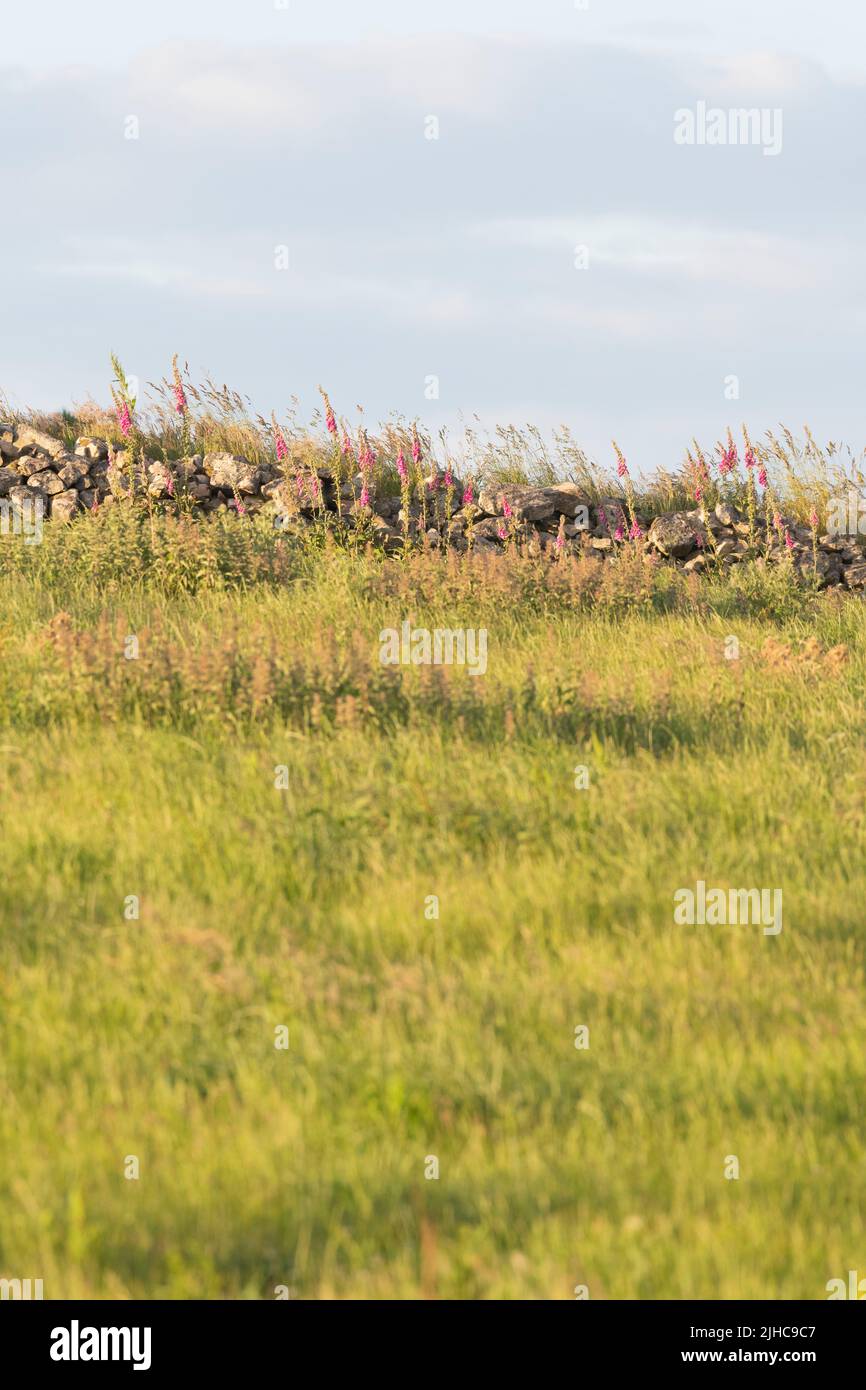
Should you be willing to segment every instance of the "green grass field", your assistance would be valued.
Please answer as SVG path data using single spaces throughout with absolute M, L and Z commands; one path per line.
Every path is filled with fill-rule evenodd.
M 584 1284 L 591 1298 L 824 1299 L 826 1282 L 866 1262 L 862 1121 L 866 1044 L 863 1004 L 866 882 L 866 610 L 860 599 L 797 592 L 783 574 L 686 585 L 668 573 L 647 581 L 626 565 L 599 590 L 575 562 L 556 571 L 509 558 L 392 561 L 284 542 L 235 520 L 203 527 L 128 522 L 121 507 L 67 529 L 49 527 L 41 547 L 0 539 L 0 808 L 4 876 L 0 928 L 0 1276 L 44 1278 L 45 1298 L 272 1298 L 282 1285 L 296 1298 L 570 1298 Z M 408 619 L 416 625 L 488 629 L 488 673 L 380 667 L 378 632 Z M 783 889 L 784 929 L 674 925 L 674 892 L 696 884 Z M 577 1027 L 589 1028 L 589 1049 L 574 1047 Z

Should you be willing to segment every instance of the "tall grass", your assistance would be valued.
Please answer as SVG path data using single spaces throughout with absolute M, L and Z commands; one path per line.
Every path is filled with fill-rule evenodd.
M 863 1264 L 861 1096 L 866 1074 L 864 983 L 866 620 L 861 600 L 798 589 L 783 570 L 690 582 L 662 567 L 540 563 L 518 555 L 388 559 L 315 540 L 304 546 L 233 517 L 203 525 L 120 507 L 47 532 L 41 548 L 0 537 L 0 818 L 5 886 L 0 915 L 0 1275 L 43 1278 L 46 1297 L 273 1298 L 281 1285 L 298 1297 L 570 1298 L 580 1284 L 595 1298 L 824 1298 L 827 1281 Z M 675 927 L 672 895 L 697 881 L 783 888 L 784 932 L 773 940 L 753 928 Z M 416 625 L 488 628 L 488 673 L 380 666 L 379 633 L 407 618 Z M 740 1180 L 724 1180 L 729 1155 L 739 1157 Z M 589 1050 L 574 1048 L 576 1027 L 589 1027 Z

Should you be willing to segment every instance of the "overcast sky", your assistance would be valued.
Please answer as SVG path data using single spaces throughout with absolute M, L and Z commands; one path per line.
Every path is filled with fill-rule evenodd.
M 857 0 L 654 0 L 524 0 L 437 0 L 150 0 L 146 6 L 45 0 L 37 6 L 4 8 L 0 54 L 0 385 L 19 403 L 55 408 L 90 394 L 107 397 L 109 349 L 143 380 L 164 373 L 174 352 L 252 396 L 260 409 L 283 408 L 294 394 L 311 413 L 320 380 L 349 419 L 360 401 L 373 421 L 398 411 L 434 426 L 478 414 L 484 422 L 565 423 L 601 459 L 615 434 L 636 467 L 676 464 L 693 433 L 711 442 L 727 424 L 812 426 L 818 435 L 863 446 L 866 178 L 866 7 Z M 675 112 L 701 104 L 782 112 L 782 152 L 768 157 L 760 143 L 717 146 L 675 143 Z

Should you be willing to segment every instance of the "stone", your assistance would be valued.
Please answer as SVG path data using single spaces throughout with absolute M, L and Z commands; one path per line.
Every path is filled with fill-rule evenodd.
M 733 505 L 723 501 L 719 501 L 716 506 L 714 513 L 716 518 L 723 526 L 730 527 L 734 527 L 736 523 L 742 519 L 739 510 Z
M 542 494 L 552 502 L 554 515 L 574 518 L 582 508 L 589 512 L 590 502 L 579 484 L 567 481 L 553 486 L 541 488 Z
M 697 533 L 693 521 L 684 513 L 667 513 L 655 518 L 650 527 L 647 539 L 649 543 L 662 554 L 672 558 L 684 558 L 697 548 Z
M 74 458 L 67 458 L 57 471 L 57 475 L 67 489 L 71 488 L 83 480 L 87 475 L 87 466 Z
M 176 487 L 172 469 L 164 463 L 156 462 L 147 465 L 148 489 L 149 495 L 158 498 L 169 497 L 175 495 Z
M 19 476 L 27 478 L 32 475 L 45 471 L 47 460 L 47 456 L 43 455 L 36 456 L 30 455 L 21 455 L 16 462 L 16 470 Z
M 554 515 L 554 503 L 544 488 L 508 484 L 498 487 L 483 487 L 479 495 L 478 504 L 481 511 L 492 517 L 504 517 L 506 501 L 515 515 L 520 520 L 531 522 L 540 521 Z
M 42 453 L 53 459 L 58 459 L 66 453 L 66 447 L 63 442 L 44 432 L 25 425 L 21 425 L 16 428 L 15 443 L 19 451 L 32 450 Z
M 0 470 L 0 497 L 5 497 L 9 494 L 10 490 L 18 484 L 19 480 L 19 475 L 16 469 L 3 466 Z
M 31 475 L 28 479 L 27 485 L 29 489 L 40 489 L 47 495 L 60 494 L 64 489 L 64 484 L 55 472 L 47 469 Z
M 204 469 L 213 487 L 232 492 L 236 491 L 242 495 L 251 495 L 258 491 L 260 480 L 260 469 L 241 456 L 223 452 L 207 453 L 204 459 Z
M 843 570 L 843 581 L 846 588 L 853 589 L 861 589 L 866 587 L 866 560 L 855 562 Z
M 487 542 L 494 546 L 502 540 L 499 534 L 500 530 L 506 530 L 503 518 L 487 517 L 475 522 L 473 530 L 474 539 Z
M 725 559 L 736 554 L 736 543 L 731 539 L 723 539 L 715 546 L 715 555 L 720 559 Z
M 90 461 L 107 460 L 108 454 L 108 445 L 105 439 L 97 437 L 83 436 L 76 440 L 74 448 L 74 454 Z
M 66 522 L 71 521 L 80 507 L 78 490 L 73 488 L 55 495 L 52 500 L 50 513 L 52 520 Z
M 687 574 L 703 572 L 706 568 L 708 563 L 706 555 L 702 552 L 699 552 L 684 563 L 683 568 L 683 572 Z

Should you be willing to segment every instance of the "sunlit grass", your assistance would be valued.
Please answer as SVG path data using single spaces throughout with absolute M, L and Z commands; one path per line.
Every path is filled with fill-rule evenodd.
M 523 561 L 391 563 L 326 547 L 280 550 L 237 523 L 190 538 L 184 530 L 126 530 L 110 518 L 50 535 L 25 558 L 1 545 L 0 823 L 5 880 L 0 925 L 0 1274 L 45 1279 L 45 1297 L 270 1297 L 284 1284 L 298 1297 L 570 1298 L 581 1284 L 596 1298 L 814 1298 L 864 1260 L 861 1099 L 866 1071 L 862 903 L 866 894 L 866 624 L 860 600 L 808 594 L 778 576 L 688 585 L 672 576 L 546 577 Z M 416 624 L 487 627 L 487 675 L 379 667 L 378 633 L 408 617 Z M 756 927 L 675 927 L 673 893 L 697 882 L 783 888 L 785 929 L 773 939 Z M 125 634 L 138 634 L 139 659 L 124 657 Z M 727 1156 L 738 1156 L 741 1179 L 725 1181 Z M 589 1050 L 574 1048 L 576 1026 L 590 1028 Z M 128 1155 L 140 1159 L 140 1179 L 124 1179 Z M 273 1047 L 277 1026 L 289 1027 L 288 1051 Z M 575 767 L 588 769 L 589 788 L 575 789 Z

